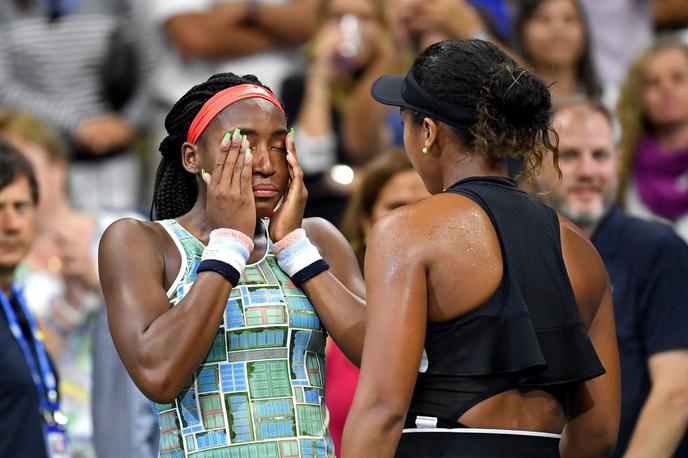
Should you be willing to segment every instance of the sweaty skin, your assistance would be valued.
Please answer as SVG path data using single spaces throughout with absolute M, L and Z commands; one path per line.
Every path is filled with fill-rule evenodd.
M 364 350 L 358 387 L 344 432 L 343 457 L 391 457 L 395 452 L 416 381 L 426 333 L 426 322 L 447 321 L 468 313 L 486 301 L 497 289 L 503 274 L 503 263 L 498 238 L 487 214 L 469 198 L 440 192 L 465 176 L 506 175 L 504 166 L 490 167 L 482 157 L 468 155 L 457 160 L 458 144 L 432 120 L 426 117 L 424 127 L 413 127 L 407 113 L 402 110 L 405 126 L 405 144 L 411 160 L 434 196 L 392 212 L 376 224 L 367 243 L 365 271 L 367 298 L 367 314 Z M 619 414 L 619 368 L 610 287 L 605 268 L 595 248 L 563 217 L 560 221 L 563 257 L 581 315 L 589 336 L 607 373 L 580 385 L 574 391 L 568 418 L 555 398 L 541 390 L 504 392 L 480 403 L 456 420 L 469 427 L 524 430 L 563 433 L 560 449 L 563 457 L 596 456 L 616 433 Z M 428 148 L 429 154 L 413 154 L 424 147 Z
M 285 117 L 272 103 L 259 99 L 245 99 L 231 105 L 213 120 L 195 146 L 185 142 L 180 152 L 185 170 L 198 176 L 199 192 L 194 208 L 176 220 L 205 245 L 211 230 L 220 227 L 236 229 L 253 238 L 255 247 L 248 262 L 262 258 L 267 245 L 263 226 L 255 221 L 270 214 L 284 195 L 283 203 L 271 221 L 269 232 L 275 243 L 301 224 L 332 268 L 309 281 L 305 289 L 326 327 L 341 347 L 360 357 L 363 334 L 363 284 L 356 260 L 344 238 L 333 226 L 321 219 L 301 220 L 307 194 L 292 142 L 287 134 Z M 123 219 L 112 225 L 103 236 L 99 252 L 100 277 L 108 309 L 108 318 L 115 345 L 128 371 L 143 393 L 156 402 L 170 402 L 188 383 L 195 369 L 205 357 L 220 325 L 232 284 L 215 272 L 201 272 L 186 296 L 173 308 L 167 300 L 166 292 L 180 271 L 181 259 L 175 243 L 158 223 Z M 222 142 L 226 132 L 232 132 L 238 127 L 247 137 L 248 143 L 237 137 L 228 144 Z M 207 183 L 200 178 L 201 168 L 208 172 Z M 251 154 L 245 154 L 250 144 Z M 335 286 L 336 292 L 326 290 Z

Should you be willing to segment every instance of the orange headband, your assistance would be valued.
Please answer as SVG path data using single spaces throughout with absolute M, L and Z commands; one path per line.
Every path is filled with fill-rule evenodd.
M 187 141 L 192 144 L 196 142 L 204 130 L 217 115 L 224 109 L 233 103 L 240 100 L 250 98 L 261 98 L 269 101 L 275 105 L 284 114 L 284 109 L 273 94 L 263 87 L 251 84 L 242 84 L 225 89 L 219 92 L 209 99 L 202 107 L 191 123 L 187 136 Z

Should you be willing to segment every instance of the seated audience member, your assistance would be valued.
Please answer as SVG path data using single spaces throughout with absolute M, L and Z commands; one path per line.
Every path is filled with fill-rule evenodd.
M 310 60 L 304 73 L 294 74 L 285 81 L 281 91 L 288 119 L 295 132 L 295 142 L 299 149 L 299 160 L 305 174 L 309 197 L 305 216 L 321 216 L 337 224 L 345 207 L 347 196 L 344 189 L 337 187 L 330 177 L 331 168 L 336 164 L 352 165 L 364 162 L 392 140 L 390 130 L 386 125 L 386 110 L 377 106 L 365 114 L 366 129 L 355 133 L 356 139 L 350 138 L 343 132 L 342 122 L 358 92 L 368 93 L 373 80 L 383 72 L 396 69 L 397 58 L 383 24 L 383 11 L 374 0 L 334 0 L 324 3 L 322 23 L 308 48 Z M 365 152 L 348 149 L 350 145 L 359 142 L 365 136 Z
M 631 217 L 618 208 L 614 202 L 620 159 L 613 137 L 612 118 L 608 111 L 596 102 L 574 98 L 562 102 L 555 111 L 554 126 L 559 137 L 559 165 L 563 179 L 559 184 L 557 172 L 550 160 L 546 162 L 538 181 L 541 193 L 552 206 L 578 226 L 598 250 L 608 270 L 612 286 L 617 333 L 622 373 L 621 425 L 614 457 L 685 458 L 688 454 L 688 407 L 688 281 L 688 247 L 668 226 Z
M 157 453 L 155 437 L 146 443 L 146 437 L 156 434 L 155 420 L 148 403 L 128 377 L 113 346 L 106 323 L 96 264 L 96 249 L 101 233 L 117 216 L 112 214 L 83 212 L 72 208 L 67 191 L 68 162 L 58 136 L 46 125 L 28 113 L 12 110 L 0 111 L 0 136 L 28 158 L 35 170 L 40 192 L 40 200 L 35 210 L 36 232 L 33 246 L 17 271 L 17 282 L 24 287 L 28 303 L 44 333 L 46 346 L 60 374 L 60 391 L 74 458 L 97 456 L 101 458 L 120 456 L 154 457 Z M 119 376 L 115 371 L 103 372 L 103 367 L 122 367 Z M 98 343 L 96 358 L 92 354 L 94 342 Z
M 659 217 L 675 224 L 676 230 L 688 241 L 688 45 L 668 38 L 659 41 L 641 55 L 632 68 L 624 85 L 618 107 L 622 130 L 621 148 L 623 156 L 620 168 L 621 178 L 619 191 L 621 200 L 629 213 L 644 217 Z
M 598 97 L 601 93 L 591 52 L 591 44 L 589 36 L 589 28 L 583 8 L 578 0 L 526 0 L 520 1 L 514 27 L 515 50 L 521 53 L 527 64 L 531 66 L 536 74 L 547 84 L 554 99 L 580 93 L 592 97 Z
M 31 248 L 35 232 L 36 206 L 39 201 L 38 184 L 32 167 L 26 158 L 4 141 L 0 140 L 0 349 L 0 365 L 0 407 L 3 413 L 0 417 L 0 457 L 42 458 L 67 458 L 67 437 L 64 428 L 65 418 L 61 411 L 54 367 L 47 353 L 22 288 L 18 284 L 14 273 Z M 52 444 L 52 455 L 48 455 L 48 444 Z M 50 442 L 46 436 L 47 432 L 51 433 Z
M 429 196 L 428 191 L 403 150 L 392 149 L 381 155 L 369 163 L 363 172 L 364 176 L 348 205 L 342 224 L 342 232 L 353 248 L 362 271 L 367 237 L 375 222 L 392 210 L 421 200 Z M 352 364 L 331 339 L 328 339 L 326 358 L 326 398 L 330 416 L 330 431 L 337 451 L 341 450 L 341 438 L 345 422 L 354 394 L 358 378 L 358 368 Z
M 66 1 L 24 0 L 7 0 L 0 3 L 0 106 L 11 106 L 26 110 L 48 123 L 63 136 L 70 159 L 69 178 L 73 204 L 79 209 L 93 211 L 104 209 L 121 211 L 133 208 L 138 204 L 139 194 L 140 163 L 133 146 L 136 135 L 145 127 L 148 119 L 148 88 L 153 61 L 152 45 L 141 22 L 140 2 L 133 0 Z

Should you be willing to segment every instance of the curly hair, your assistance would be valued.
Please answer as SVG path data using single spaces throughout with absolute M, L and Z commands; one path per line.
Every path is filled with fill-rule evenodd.
M 195 175 L 185 170 L 182 164 L 182 146 L 186 140 L 189 128 L 194 118 L 206 102 L 217 93 L 227 88 L 243 84 L 252 84 L 261 86 L 268 90 L 254 75 L 239 76 L 232 73 L 222 73 L 211 76 L 208 80 L 193 87 L 172 107 L 165 120 L 165 127 L 168 134 L 163 140 L 159 147 L 162 157 L 156 173 L 153 198 L 150 214 L 151 220 L 175 218 L 184 214 L 191 210 L 198 196 L 198 183 Z
M 552 104 L 549 91 L 541 80 L 522 68 L 495 45 L 481 40 L 450 40 L 433 44 L 417 57 L 411 69 L 412 76 L 424 90 L 436 99 L 443 100 L 458 106 L 474 109 L 476 113 L 476 120 L 472 125 L 461 127 L 449 126 L 459 141 L 470 153 L 485 156 L 492 167 L 510 157 L 523 158 L 524 168 L 520 178 L 532 178 L 537 174 L 545 156 L 551 151 L 557 172 L 560 173 L 557 163 L 558 155 L 556 132 L 551 128 Z M 418 126 L 426 115 L 412 111 L 412 120 Z

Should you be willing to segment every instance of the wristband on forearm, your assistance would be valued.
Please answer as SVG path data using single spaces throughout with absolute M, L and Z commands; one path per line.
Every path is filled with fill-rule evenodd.
M 208 244 L 204 250 L 202 256 L 197 272 L 212 271 L 220 274 L 234 286 L 238 285 L 241 275 L 243 272 L 250 254 L 254 247 L 253 241 L 247 236 L 241 232 L 231 229 L 222 228 L 211 231 Z
M 310 241 L 302 227 L 293 231 L 281 240 L 274 244 L 272 249 L 277 258 L 278 264 L 291 279 L 294 284 L 299 287 L 306 281 L 324 271 L 330 268 L 327 262 L 323 259 L 318 250 Z

